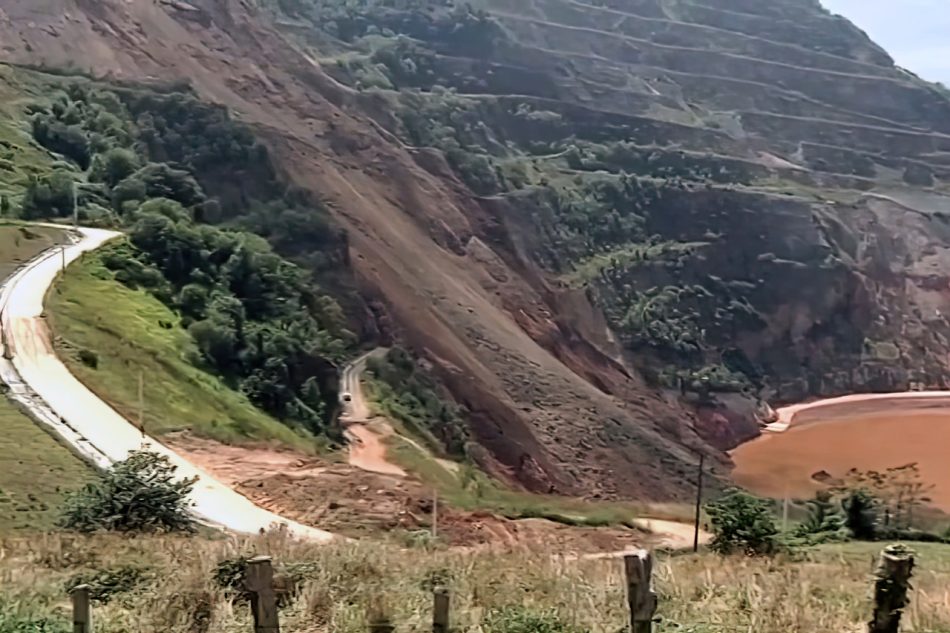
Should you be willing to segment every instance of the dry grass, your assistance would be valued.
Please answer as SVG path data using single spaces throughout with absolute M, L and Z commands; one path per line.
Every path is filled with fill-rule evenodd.
M 152 579 L 139 589 L 116 597 L 107 605 L 96 605 L 97 632 L 210 631 L 225 633 L 251 631 L 247 606 L 230 600 L 210 579 L 218 560 L 241 555 L 270 554 L 282 565 L 292 564 L 306 579 L 294 600 L 281 611 L 284 632 L 325 631 L 344 633 L 364 631 L 367 611 L 381 604 L 401 632 L 428 629 L 432 582 L 446 582 L 453 594 L 453 626 L 460 630 L 506 630 L 482 625 L 493 609 L 517 604 L 562 623 L 552 633 L 579 631 L 615 633 L 624 629 L 626 614 L 619 561 L 564 561 L 544 551 L 488 552 L 472 553 L 402 549 L 377 543 L 344 543 L 321 547 L 290 542 L 278 536 L 230 540 L 155 538 L 78 537 L 56 535 L 38 539 L 4 541 L 0 563 L 0 623 L 5 610 L 17 609 L 20 617 L 52 616 L 52 621 L 66 622 L 65 582 L 78 571 L 133 566 L 149 568 Z M 853 545 L 815 550 L 800 560 L 720 559 L 707 555 L 660 558 L 656 574 L 661 603 L 659 631 L 778 633 L 841 633 L 862 631 L 869 612 L 870 558 L 880 545 Z M 950 632 L 950 547 L 921 545 L 912 604 L 908 613 L 906 631 Z

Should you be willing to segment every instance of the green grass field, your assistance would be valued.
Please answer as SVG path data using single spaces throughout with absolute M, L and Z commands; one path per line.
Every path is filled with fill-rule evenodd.
M 94 478 L 94 471 L 13 405 L 6 397 L 0 395 L 0 535 L 18 531 L 43 531 L 53 527 L 64 495 Z M 55 229 L 31 227 L 10 223 L 0 225 L 0 279 L 4 279 L 20 265 L 47 248 L 61 242 L 63 233 Z
M 317 445 L 315 439 L 302 436 L 252 406 L 243 395 L 231 389 L 219 378 L 195 366 L 190 360 L 198 355 L 190 336 L 180 325 L 176 314 L 152 296 L 141 290 L 132 290 L 114 280 L 97 255 L 90 255 L 69 267 L 50 294 L 47 309 L 60 356 L 74 375 L 128 419 L 136 421 L 139 414 L 139 375 L 144 377 L 145 427 L 150 434 L 159 435 L 188 429 L 198 435 L 229 443 L 268 442 L 314 451 Z M 82 351 L 92 352 L 98 360 L 95 368 L 79 359 Z
M 0 535 L 16 531 L 43 531 L 53 528 L 65 494 L 94 479 L 94 471 L 5 398 L 0 397 Z
M 54 228 L 29 226 L 13 222 L 6 222 L 0 219 L 0 280 L 5 279 L 24 263 L 39 253 L 48 248 L 64 241 L 64 235 L 62 231 Z

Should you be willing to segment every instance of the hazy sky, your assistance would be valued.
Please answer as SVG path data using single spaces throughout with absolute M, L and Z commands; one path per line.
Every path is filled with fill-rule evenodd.
M 830 10 L 846 17 L 868 33 L 870 37 L 889 52 L 897 64 L 931 81 L 940 81 L 950 85 L 950 0 L 822 0 L 823 4 Z

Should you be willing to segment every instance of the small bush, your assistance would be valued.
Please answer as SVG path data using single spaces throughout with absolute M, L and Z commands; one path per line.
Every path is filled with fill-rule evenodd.
M 175 476 L 176 467 L 171 464 L 167 457 L 141 449 L 131 453 L 127 459 L 116 463 L 99 482 L 88 485 L 68 498 L 61 521 L 62 527 L 87 532 L 103 530 L 125 532 L 193 532 L 196 524 L 189 512 L 189 496 L 197 478 L 180 479 Z
M 0 610 L 0 633 L 69 633 L 73 630 L 67 620 L 50 616 L 34 614 L 23 614 L 12 608 L 2 608 L 7 605 L 1 605 Z
M 706 511 L 710 515 L 714 534 L 714 538 L 711 544 L 712 549 L 720 554 L 741 553 L 749 555 L 769 554 L 775 550 L 778 531 L 773 516 L 770 503 L 737 489 L 731 489 L 719 500 L 706 506 Z
M 85 349 L 81 349 L 78 354 L 79 360 L 85 365 L 93 369 L 98 369 L 99 358 L 97 353 L 93 351 Z
M 833 536 L 844 531 L 845 525 L 845 520 L 838 508 L 832 495 L 827 491 L 822 490 L 817 492 L 814 498 L 808 501 L 808 515 L 806 519 L 799 527 L 796 533 L 800 536 L 816 536 L 822 539 L 833 540 Z
M 150 570 L 146 568 L 130 566 L 123 566 L 115 568 L 77 574 L 70 578 L 64 586 L 67 593 L 77 586 L 84 584 L 90 586 L 90 594 L 92 598 L 104 604 L 108 603 L 114 596 L 131 591 L 151 580 Z
M 577 633 L 578 629 L 560 619 L 555 611 L 536 612 L 520 606 L 509 606 L 491 611 L 482 623 L 482 629 L 488 633 Z
M 845 515 L 845 525 L 856 539 L 863 540 L 875 540 L 878 534 L 879 520 L 879 501 L 868 491 L 861 489 L 857 489 L 849 492 L 842 502 Z

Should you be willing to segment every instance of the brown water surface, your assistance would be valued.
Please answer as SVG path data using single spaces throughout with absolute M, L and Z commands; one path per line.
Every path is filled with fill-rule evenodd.
M 931 495 L 935 505 L 945 511 L 950 511 L 950 407 L 915 407 L 893 401 L 870 407 L 857 407 L 850 413 L 843 407 L 825 412 L 815 409 L 801 422 L 797 417 L 788 430 L 782 433 L 769 433 L 734 450 L 731 455 L 736 465 L 733 476 L 738 484 L 758 494 L 778 498 L 787 494 L 799 498 L 809 496 L 820 487 L 812 478 L 813 473 L 823 470 L 838 478 L 852 468 L 881 470 L 917 461 L 923 479 L 936 486 Z

